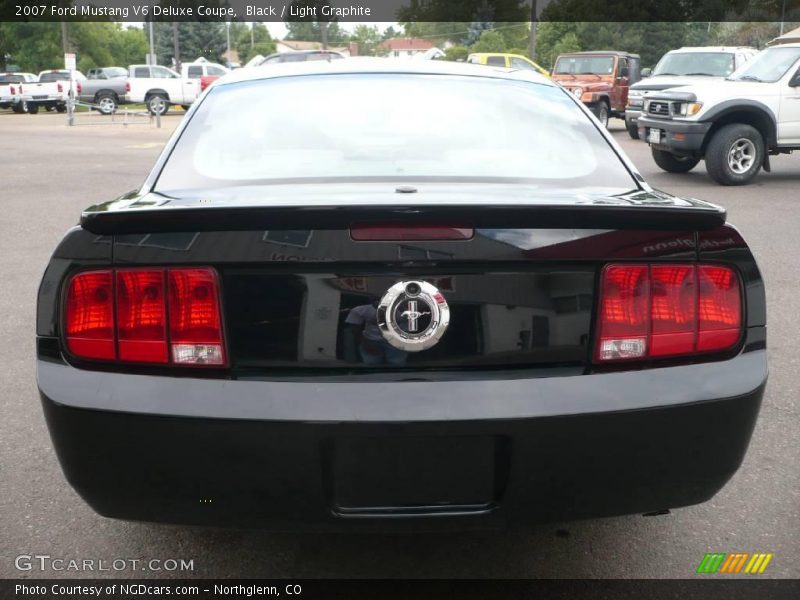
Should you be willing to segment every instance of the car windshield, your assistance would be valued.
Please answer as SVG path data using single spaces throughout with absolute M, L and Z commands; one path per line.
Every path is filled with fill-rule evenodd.
M 800 58 L 800 47 L 775 47 L 763 51 L 746 64 L 731 75 L 730 79 L 745 81 L 775 82 L 782 78 L 787 72 Z
M 555 74 L 569 74 L 576 75 L 585 74 L 608 75 L 613 74 L 614 62 L 614 58 L 605 56 L 565 56 L 559 58 L 556 63 L 554 71 Z
M 656 66 L 652 74 L 653 76 L 664 75 L 690 76 L 695 75 L 705 75 L 719 77 L 726 77 L 734 71 L 734 54 L 725 52 L 672 52 L 665 55 Z
M 581 188 L 608 194 L 621 193 L 638 188 L 633 177 L 589 118 L 560 87 L 482 77 L 400 74 L 292 76 L 215 86 L 193 115 L 159 176 L 155 189 L 162 192 L 251 184 L 298 182 L 430 179 L 463 182 L 467 181 L 528 182 L 560 188 Z

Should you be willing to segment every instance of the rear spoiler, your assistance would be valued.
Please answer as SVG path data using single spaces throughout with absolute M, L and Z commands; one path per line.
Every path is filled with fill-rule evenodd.
M 81 227 L 95 234 L 121 234 L 214 231 L 346 229 L 355 224 L 432 225 L 484 228 L 685 230 L 711 230 L 726 223 L 726 210 L 714 205 L 674 206 L 639 206 L 627 204 L 537 204 L 524 205 L 491 204 L 427 205 L 374 205 L 236 206 L 164 206 L 148 208 L 124 208 L 107 211 L 89 210 L 82 213 Z

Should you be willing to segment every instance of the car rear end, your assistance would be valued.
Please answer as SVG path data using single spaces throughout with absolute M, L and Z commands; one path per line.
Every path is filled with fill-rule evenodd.
M 228 526 L 328 530 L 500 527 L 544 520 L 650 512 L 702 502 L 713 496 L 738 469 L 752 433 L 766 379 L 764 291 L 760 273 L 746 244 L 717 207 L 660 194 L 638 185 L 609 139 L 559 87 L 520 88 L 497 114 L 535 109 L 544 121 L 566 117 L 566 135 L 591 135 L 596 170 L 584 175 L 603 185 L 626 176 L 634 187 L 625 194 L 578 195 L 545 182 L 416 177 L 414 182 L 378 177 L 244 183 L 252 167 L 263 174 L 265 151 L 293 152 L 302 136 L 308 174 L 325 174 L 317 133 L 347 126 L 352 141 L 333 136 L 344 157 L 336 169 L 387 168 L 356 149 L 383 147 L 388 129 L 352 130 L 347 121 L 305 132 L 280 105 L 301 103 L 297 80 L 214 85 L 168 148 L 144 191 L 89 210 L 55 250 L 40 287 L 37 320 L 38 383 L 48 425 L 65 475 L 81 496 L 102 515 L 127 519 Z M 434 302 L 449 315 L 435 344 L 415 349 L 409 320 L 398 339 L 380 337 L 381 308 L 393 289 L 416 296 L 420 286 L 433 290 Z M 430 81 L 401 80 L 408 93 L 472 92 L 475 103 L 515 85 L 488 77 L 486 85 L 432 71 Z M 223 122 L 214 104 L 241 106 L 252 134 L 246 147 L 253 166 L 219 164 L 215 151 L 224 136 L 241 140 L 235 121 Z M 395 78 L 384 73 L 339 77 L 352 92 L 350 111 L 371 120 L 357 100 L 370 90 L 385 89 L 389 100 Z M 477 174 L 485 153 L 464 154 L 462 146 L 453 158 Z M 262 139 L 257 132 L 281 127 L 270 119 L 280 119 L 297 137 Z M 416 145 L 413 156 L 392 155 L 391 166 L 409 167 L 425 153 Z M 439 144 L 428 123 L 420 123 L 406 133 Z M 256 113 L 261 91 L 270 97 L 275 115 Z M 226 185 L 208 185 L 217 168 L 237 179 Z M 455 134 L 446 112 L 434 111 L 443 133 Z M 449 168 L 438 150 L 428 159 L 438 172 Z M 289 160 L 272 168 L 285 175 L 298 166 Z M 520 120 L 501 143 L 511 145 Z M 585 163 L 571 162 L 579 179 Z M 573 105 L 574 120 L 559 111 Z M 415 321 L 427 312 L 413 308 Z

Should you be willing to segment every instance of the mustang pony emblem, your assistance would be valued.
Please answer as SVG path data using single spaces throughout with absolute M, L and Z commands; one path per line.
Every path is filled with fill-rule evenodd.
M 450 317 L 448 304 L 439 290 L 430 283 L 423 281 L 401 281 L 392 286 L 380 301 L 377 311 L 377 322 L 382 335 L 394 347 L 409 352 L 418 352 L 432 347 L 440 340 L 448 326 Z

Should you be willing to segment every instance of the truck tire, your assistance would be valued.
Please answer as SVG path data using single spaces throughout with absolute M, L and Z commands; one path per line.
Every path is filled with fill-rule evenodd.
M 724 185 L 743 185 L 749 183 L 758 173 L 763 165 L 765 153 L 765 145 L 762 137 L 758 130 L 747 124 L 730 124 L 722 127 L 714 133 L 706 149 L 705 157 L 707 172 L 718 183 Z
M 54 107 L 58 113 L 63 113 L 67 112 L 67 108 L 66 104 L 58 104 Z
M 665 171 L 672 173 L 686 173 L 692 170 L 698 163 L 700 159 L 692 157 L 676 155 L 666 151 L 651 148 L 652 156 L 657 165 Z
M 19 102 L 13 105 L 12 108 L 13 112 L 17 114 L 22 114 L 28 112 L 27 107 L 27 103 L 23 101 L 24 102 Z
M 166 97 L 162 94 L 153 94 L 147 98 L 146 102 L 148 111 L 151 115 L 155 116 L 159 114 L 164 115 L 169 111 L 169 103 Z
M 28 103 L 27 108 L 27 112 L 30 114 L 37 114 L 39 111 L 39 105 L 35 104 Z
M 632 139 L 637 140 L 639 139 L 638 124 L 631 122 L 626 122 L 626 128 L 629 135 Z
M 607 127 L 608 125 L 610 111 L 608 103 L 604 100 L 601 100 L 594 106 L 593 111 L 595 115 L 600 122 L 603 127 Z
M 181 108 L 185 111 L 188 111 L 190 109 L 190 105 L 184 105 L 186 104 L 182 105 L 181 104 Z
M 110 115 L 116 112 L 118 107 L 118 101 L 114 94 L 106 92 L 98 95 L 95 102 L 98 108 L 97 109 L 102 115 Z

